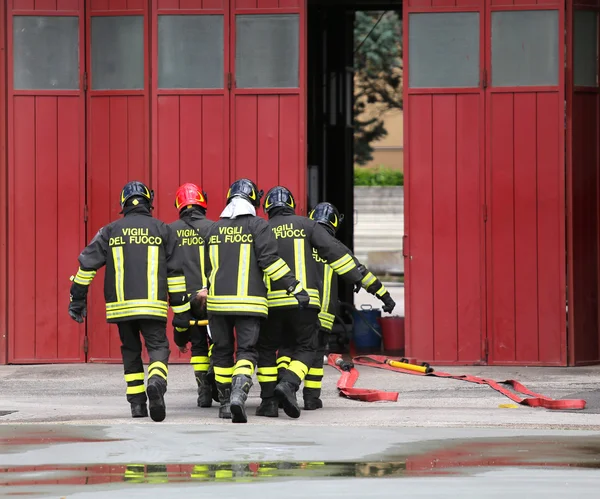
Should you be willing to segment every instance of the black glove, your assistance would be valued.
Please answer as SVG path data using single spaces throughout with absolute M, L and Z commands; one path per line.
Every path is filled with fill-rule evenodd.
M 190 332 L 189 328 L 185 328 L 175 327 L 174 330 L 174 340 L 175 344 L 179 347 L 185 347 L 189 343 L 190 339 Z
M 74 300 L 71 295 L 71 300 L 69 304 L 68 312 L 71 318 L 77 322 L 82 323 L 84 322 L 84 318 L 87 314 L 87 308 L 85 299 Z
M 383 311 L 387 313 L 391 313 L 394 309 L 396 304 L 392 298 L 389 292 L 386 292 L 385 294 L 380 297 L 380 299 L 383 303 L 384 304 L 382 308 Z
M 82 323 L 87 314 L 87 309 L 86 302 L 88 287 L 74 282 L 74 276 L 71 277 L 72 284 L 70 290 L 70 301 L 68 310 L 70 317 L 78 323 Z
M 187 329 L 190 327 L 190 322 L 195 320 L 193 316 L 189 310 L 181 313 L 175 313 L 171 324 L 176 328 Z
M 310 302 L 310 298 L 308 294 L 304 289 L 299 281 L 295 281 L 297 282 L 289 288 L 287 289 L 288 295 L 292 293 L 297 300 L 300 309 L 306 309 Z
M 354 288 L 353 289 L 354 293 L 358 293 L 362 288 L 362 281 L 359 281 L 353 284 Z

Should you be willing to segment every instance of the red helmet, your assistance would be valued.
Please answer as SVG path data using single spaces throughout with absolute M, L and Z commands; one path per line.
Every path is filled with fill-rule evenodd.
M 179 187 L 176 193 L 175 205 L 178 210 L 180 210 L 186 206 L 192 205 L 196 205 L 207 209 L 207 195 L 203 190 L 193 183 L 185 183 Z

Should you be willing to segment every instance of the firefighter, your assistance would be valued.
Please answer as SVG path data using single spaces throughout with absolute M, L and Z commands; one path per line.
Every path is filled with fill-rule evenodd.
M 219 418 L 231 418 L 233 422 L 247 423 L 245 404 L 258 358 L 256 347 L 262 321 L 268 315 L 267 292 L 264 281 L 266 276 L 282 287 L 284 296 L 289 297 L 301 308 L 308 305 L 309 296 L 288 266 L 277 254 L 277 241 L 267 222 L 255 214 L 263 194 L 252 181 L 244 178 L 236 181 L 231 186 L 227 195 L 227 205 L 219 219 L 210 229 L 207 242 L 207 261 L 205 267 L 208 277 L 209 288 L 207 302 L 209 325 L 214 343 L 212 356 L 220 403 Z M 236 333 L 237 346 L 235 365 L 233 360 L 234 350 L 234 326 Z
M 338 290 L 337 277 L 330 266 L 319 256 L 317 252 L 313 250 L 313 257 L 319 269 L 319 278 L 322 283 L 321 310 L 319 314 L 320 327 L 318 349 L 304 381 L 303 396 L 305 410 L 315 410 L 323 407 L 320 397 L 323 374 L 323 360 L 325 353 L 326 339 L 333 326 L 336 314 Z M 353 256 L 353 258 L 362 276 L 361 285 L 354 290 L 359 291 L 361 286 L 368 292 L 376 296 L 383 302 L 382 310 L 390 314 L 396 305 L 389 292 L 377 278 Z M 309 215 L 311 219 L 322 225 L 333 237 L 336 233 L 344 218 L 333 204 L 324 202 L 316 205 Z M 277 360 L 279 370 L 285 369 L 290 354 L 289 350 L 282 349 Z
M 107 323 L 117 323 L 121 344 L 127 399 L 131 406 L 131 415 L 135 418 L 148 416 L 147 399 L 149 403 L 150 416 L 155 421 L 163 421 L 166 415 L 164 396 L 167 388 L 168 360 L 170 352 L 166 331 L 168 305 L 167 296 L 175 315 L 173 322 L 182 325 L 190 322 L 189 304 L 187 300 L 185 279 L 181 265 L 175 257 L 176 237 L 169 226 L 151 216 L 154 193 L 141 182 L 133 181 L 126 184 L 120 195 L 120 201 L 122 218 L 102 227 L 79 256 L 79 268 L 76 275 L 71 277 L 72 283 L 70 293 L 69 316 L 81 324 L 86 314 L 86 300 L 88 289 L 97 271 L 106 264 L 104 287 Z M 143 337 L 150 360 L 147 384 L 145 389 L 140 332 Z
M 292 418 L 298 418 L 301 412 L 296 399 L 296 392 L 313 364 L 316 351 L 319 326 L 319 312 L 321 308 L 319 289 L 320 285 L 317 265 L 313 258 L 313 249 L 322 258 L 328 262 L 334 271 L 353 284 L 360 283 L 362 278 L 349 250 L 316 222 L 295 214 L 296 205 L 292 193 L 285 187 L 275 186 L 265 196 L 264 209 L 269 219 L 269 224 L 278 243 L 278 252 L 286 263 L 293 268 L 296 276 L 304 285 L 310 297 L 310 301 L 306 310 L 297 310 L 280 283 L 267 281 L 269 316 L 260 335 L 258 378 L 261 385 L 261 403 L 257 410 L 257 416 L 278 417 L 278 404 L 282 403 L 285 413 Z M 291 353 L 289 363 L 278 383 L 276 352 L 281 347 Z
M 177 190 L 175 198 L 175 206 L 179 214 L 179 220 L 169 224 L 178 239 L 177 253 L 182 265 L 186 280 L 187 290 L 189 295 L 207 288 L 207 281 L 204 269 L 205 240 L 209 229 L 214 222 L 206 218 L 207 204 L 207 195 L 203 190 L 193 183 L 185 183 Z M 188 328 L 174 327 L 174 340 L 180 352 L 185 354 L 188 350 L 187 345 L 191 342 L 191 355 L 190 362 L 193 366 L 197 387 L 198 398 L 196 403 L 200 407 L 212 407 L 212 386 L 208 376 L 210 363 L 209 354 L 209 337 L 206 326 L 192 326 Z M 196 310 L 192 307 L 191 312 L 195 319 L 206 319 L 205 309 Z

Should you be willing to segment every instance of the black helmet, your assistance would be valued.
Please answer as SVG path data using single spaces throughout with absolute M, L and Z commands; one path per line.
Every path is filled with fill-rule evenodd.
M 140 198 L 147 201 L 147 204 L 151 207 L 153 202 L 154 192 L 149 189 L 144 183 L 137 181 L 131 181 L 126 184 L 123 188 L 121 192 L 120 199 L 120 205 L 122 209 L 126 206 L 127 202 L 132 198 Z M 137 204 L 134 199 L 133 204 Z
M 326 202 L 323 202 L 316 205 L 314 209 L 309 213 L 309 218 L 319 223 L 332 228 L 335 234 L 344 219 L 344 215 L 339 213 L 336 207 L 330 203 Z
M 250 202 L 254 207 L 259 207 L 261 199 L 264 193 L 263 190 L 259 191 L 255 183 L 248 179 L 242 178 L 232 183 L 227 194 L 227 205 L 233 197 L 238 196 L 243 198 Z
M 273 208 L 280 207 L 286 207 L 294 209 L 296 208 L 295 201 L 290 191 L 286 188 L 282 186 L 275 186 L 268 191 L 265 197 L 265 201 L 263 207 L 267 215 Z

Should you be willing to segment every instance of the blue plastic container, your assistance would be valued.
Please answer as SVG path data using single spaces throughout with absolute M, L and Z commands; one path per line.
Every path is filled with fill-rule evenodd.
M 381 348 L 382 335 L 382 331 L 378 320 L 381 316 L 381 310 L 372 308 L 371 305 L 362 305 L 359 310 L 354 310 L 353 315 L 354 323 L 353 334 L 355 346 L 359 349 L 364 348 Z

